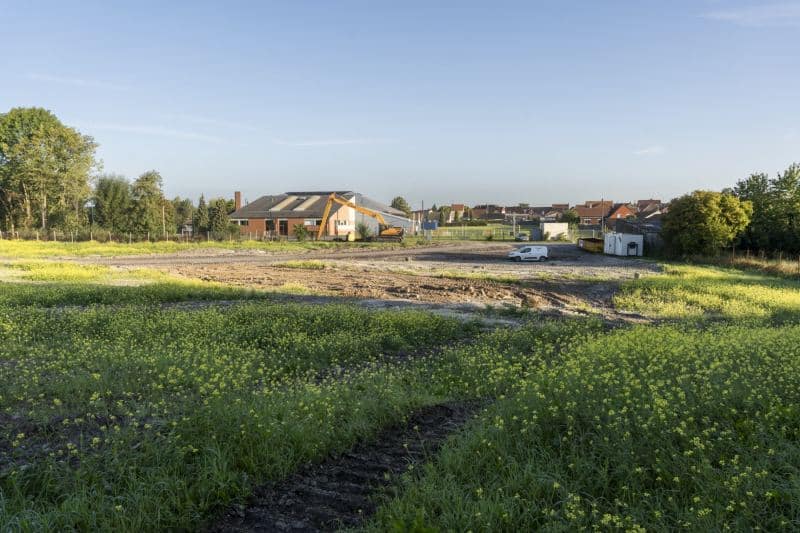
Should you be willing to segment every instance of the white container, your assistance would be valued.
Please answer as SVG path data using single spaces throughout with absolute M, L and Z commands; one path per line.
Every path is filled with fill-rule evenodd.
M 643 235 L 611 232 L 604 235 L 604 253 L 608 255 L 623 256 L 643 256 L 643 251 L 644 239 Z

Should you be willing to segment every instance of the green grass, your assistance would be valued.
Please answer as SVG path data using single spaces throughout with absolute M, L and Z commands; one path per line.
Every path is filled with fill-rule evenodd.
M 510 274 L 495 274 L 484 272 L 473 272 L 451 271 L 442 271 L 433 275 L 436 277 L 452 279 L 461 279 L 486 281 L 509 284 L 517 284 L 521 282 L 520 278 L 518 276 Z
M 196 251 L 201 250 L 256 250 L 270 252 L 290 252 L 321 249 L 377 248 L 386 249 L 410 247 L 420 245 L 417 241 L 409 240 L 398 243 L 352 243 L 323 241 L 289 242 L 264 242 L 260 241 L 222 242 L 214 241 L 191 243 L 183 243 L 167 241 L 151 242 L 117 243 L 81 242 L 74 243 L 46 241 L 0 240 L 0 257 L 11 258 L 44 258 L 157 254 Z
M 767 274 L 722 268 L 679 265 L 666 265 L 663 274 L 644 277 L 625 284 L 621 293 L 615 297 L 615 304 L 623 309 L 663 319 L 708 319 L 749 320 L 781 322 L 800 319 L 800 281 L 776 277 Z
M 0 444 L 5 458 L 0 465 L 0 526 L 24 529 L 192 529 L 233 500 L 243 498 L 255 483 L 284 477 L 301 463 L 346 448 L 420 406 L 452 399 L 494 396 L 512 388 L 519 372 L 533 359 L 551 358 L 553 341 L 566 342 L 596 330 L 595 324 L 534 325 L 522 330 L 479 335 L 477 326 L 418 312 L 366 312 L 350 306 L 310 306 L 257 303 L 225 309 L 189 311 L 144 305 L 50 311 L 33 305 L 0 310 L 0 379 L 5 385 L 0 395 Z M 445 352 L 403 362 L 385 358 L 394 353 L 438 348 Z M 474 342 L 460 347 L 457 340 L 472 338 Z M 328 368 L 345 369 L 329 375 Z
M 275 263 L 271 266 L 282 268 L 309 270 L 322 270 L 331 266 L 329 263 L 317 260 L 291 260 L 289 261 Z
M 125 269 L 96 265 L 85 265 L 37 260 L 0 263 L 0 306 L 27 306 L 34 305 L 44 307 L 87 305 L 99 304 L 114 305 L 137 303 L 165 303 L 187 301 L 261 299 L 269 297 L 267 292 L 228 286 L 222 284 L 174 277 L 159 271 L 150 269 Z M 287 287 L 287 292 L 300 292 L 297 287 Z
M 369 527 L 374 531 L 406 530 L 423 524 L 438 531 L 576 531 L 584 529 L 667 530 L 797 530 L 800 517 L 800 408 L 800 327 L 758 328 L 725 325 L 702 331 L 672 327 L 639 327 L 602 336 L 565 350 L 555 364 L 539 363 L 513 394 L 499 400 L 461 435 L 451 440 L 436 460 L 417 478 L 408 477 L 403 495 L 382 508 Z
M 623 283 L 617 305 L 668 322 L 606 331 L 600 319 L 542 321 L 533 313 L 517 314 L 522 326 L 485 332 L 476 325 L 417 311 L 367 311 L 351 305 L 301 305 L 270 302 L 269 295 L 201 282 L 185 282 L 153 273 L 76 267 L 70 264 L 28 262 L 5 265 L 11 279 L 0 286 L 0 530 L 192 530 L 204 527 L 233 502 L 243 502 L 257 484 L 284 479 L 302 464 L 348 448 L 427 404 L 472 399 L 492 402 L 423 467 L 404 477 L 399 495 L 386 501 L 364 527 L 369 530 L 511 531 L 604 529 L 648 530 L 798 530 L 800 521 L 800 284 L 754 272 L 669 264 L 662 273 Z M 194 300 L 248 300 L 229 306 L 170 307 L 165 303 Z M 141 286 L 113 286 L 125 277 L 140 277 Z

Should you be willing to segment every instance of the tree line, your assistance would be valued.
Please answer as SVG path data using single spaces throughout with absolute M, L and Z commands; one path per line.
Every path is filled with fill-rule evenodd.
M 112 234 L 132 234 L 156 237 L 181 233 L 182 228 L 191 223 L 196 234 L 213 233 L 216 237 L 232 231 L 228 215 L 234 209 L 233 200 L 218 198 L 207 202 L 202 195 L 197 205 L 187 198 L 166 199 L 163 190 L 163 179 L 156 170 L 147 171 L 131 182 L 121 175 L 100 173 L 101 167 L 95 156 L 98 144 L 93 139 L 64 124 L 50 111 L 40 108 L 14 108 L 0 115 L 0 229 L 14 233 L 53 230 L 68 232 L 105 230 Z
M 233 200 L 221 198 L 213 199 L 208 204 L 202 195 L 196 207 L 189 198 L 174 197 L 171 201 L 165 198 L 162 189 L 163 180 L 157 171 L 147 171 L 131 183 L 126 178 L 116 175 L 103 175 L 97 178 L 89 214 L 89 224 L 117 234 L 133 233 L 138 235 L 147 234 L 154 236 L 180 233 L 191 224 L 194 233 L 202 235 L 210 232 L 217 236 L 227 233 L 231 228 L 228 213 L 234 210 Z
M 766 173 L 755 173 L 737 182 L 735 186 L 719 192 L 707 191 L 696 191 L 673 200 L 663 218 L 661 234 L 669 252 L 675 255 L 703 254 L 712 255 L 728 247 L 771 253 L 778 252 L 800 254 L 800 165 L 794 163 L 771 179 Z

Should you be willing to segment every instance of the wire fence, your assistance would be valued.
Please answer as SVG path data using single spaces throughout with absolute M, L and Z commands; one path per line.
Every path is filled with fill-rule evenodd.
M 49 242 L 96 242 L 131 243 L 154 242 L 184 242 L 225 241 L 236 242 L 254 240 L 270 241 L 287 240 L 287 236 L 279 236 L 273 232 L 259 233 L 205 232 L 194 234 L 187 232 L 180 233 L 118 232 L 110 232 L 106 230 L 83 230 L 67 231 L 54 229 L 46 230 L 32 230 L 0 231 L 0 240 L 20 240 Z

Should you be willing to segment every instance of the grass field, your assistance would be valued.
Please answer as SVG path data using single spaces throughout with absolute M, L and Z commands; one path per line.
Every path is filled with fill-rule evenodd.
M 66 264 L 31 261 L 5 264 L 8 274 L 0 287 L 0 530 L 192 530 L 209 524 L 233 502 L 242 501 L 258 484 L 284 478 L 303 464 L 347 449 L 423 406 L 450 401 L 481 400 L 487 406 L 422 467 L 402 477 L 400 494 L 385 501 L 363 527 L 372 531 L 504 531 L 605 529 L 648 530 L 798 530 L 800 517 L 800 281 L 710 267 L 669 265 L 664 273 L 626 282 L 616 297 L 617 306 L 655 319 L 653 324 L 607 330 L 597 319 L 541 319 L 528 313 L 519 327 L 494 329 L 418 311 L 365 311 L 351 305 L 304 305 L 273 302 L 268 294 L 203 283 L 180 281 L 149 271 L 121 272 L 100 267 L 84 270 Z M 195 308 L 167 304 L 203 300 Z M 141 284 L 120 286 L 121 278 Z
M 258 241 L 214 241 L 187 243 L 167 241 L 123 243 L 78 242 L 74 243 L 55 241 L 42 242 L 38 241 L 12 240 L 0 240 L 0 257 L 11 258 L 38 258 L 133 255 L 170 253 L 209 250 L 260 250 L 270 252 L 287 252 L 322 249 L 357 248 L 373 248 L 388 249 L 420 245 L 416 240 L 407 239 L 400 243 L 333 242 L 329 241 L 307 241 L 303 242 L 273 241 L 268 242 Z

